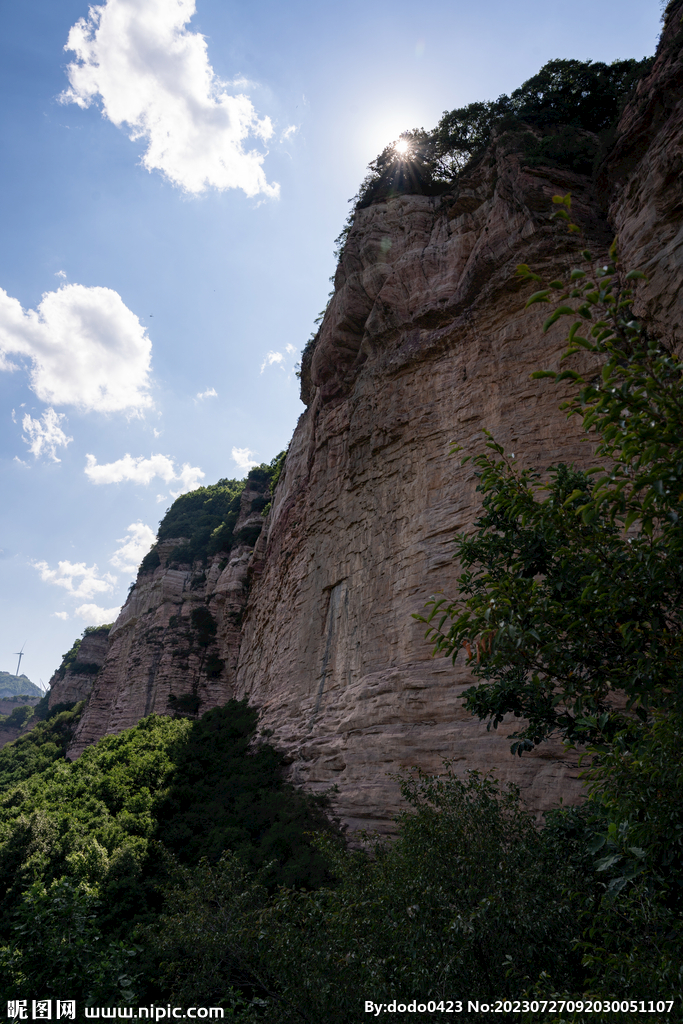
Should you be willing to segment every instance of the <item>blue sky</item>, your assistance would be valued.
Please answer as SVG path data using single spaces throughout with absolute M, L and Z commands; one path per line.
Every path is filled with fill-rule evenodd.
M 48 678 L 83 627 L 114 616 L 173 494 L 222 477 L 243 477 L 250 462 L 268 461 L 285 447 L 302 410 L 294 367 L 331 286 L 333 246 L 368 162 L 404 129 L 434 126 L 444 110 L 511 91 L 555 56 L 609 61 L 653 53 L 660 28 L 660 5 L 636 0 L 499 2 L 378 2 L 179 0 L 107 0 L 91 11 L 83 0 L 0 0 L 0 201 L 4 243 L 0 250 L 0 459 L 2 472 L 0 670 L 15 671 L 15 652 L 27 640 L 23 670 L 35 681 Z

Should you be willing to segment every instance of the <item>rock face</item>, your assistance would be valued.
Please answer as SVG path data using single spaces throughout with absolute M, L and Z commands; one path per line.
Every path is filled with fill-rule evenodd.
M 618 237 L 620 254 L 626 265 L 644 270 L 650 280 L 639 288 L 636 310 L 666 339 L 680 339 L 683 329 L 683 302 L 680 295 L 683 282 L 683 2 L 670 4 L 655 62 L 649 74 L 638 83 L 635 97 L 624 110 L 615 143 L 599 174 L 598 187 Z
M 108 650 L 109 627 L 103 627 L 86 633 L 80 641 L 74 660 L 62 665 L 53 675 L 49 682 L 48 706 L 51 711 L 58 705 L 78 702 L 87 698 L 92 690 L 95 678 L 105 661 Z
M 500 777 L 519 783 L 532 807 L 542 809 L 577 796 L 576 770 L 551 746 L 521 760 L 511 758 L 507 736 L 488 732 L 463 711 L 457 698 L 469 679 L 464 669 L 431 657 L 422 626 L 411 617 L 435 590 L 454 594 L 457 568 L 451 557 L 453 534 L 472 524 L 478 508 L 473 473 L 447 454 L 452 441 L 473 452 L 482 448 L 482 430 L 487 427 L 521 463 L 545 466 L 557 460 L 582 462 L 589 453 L 558 409 L 558 392 L 528 379 L 531 370 L 558 365 L 562 335 L 542 337 L 539 320 L 522 312 L 528 289 L 521 293 L 513 275 L 520 261 L 558 271 L 568 260 L 566 239 L 548 223 L 553 193 L 572 191 L 578 215 L 599 247 L 609 243 L 587 180 L 565 172 L 530 172 L 499 147 L 448 197 L 403 196 L 357 211 L 305 382 L 310 405 L 297 426 L 273 505 L 262 572 L 251 588 L 237 670 L 236 693 L 253 701 L 292 759 L 292 778 L 314 789 L 338 785 L 337 810 L 350 827 L 384 827 L 398 807 L 398 786 L 387 774 L 415 764 L 437 771 L 445 757 L 479 769 L 496 768 Z
M 542 314 L 523 313 L 528 290 L 513 277 L 521 261 L 555 275 L 574 261 L 572 241 L 549 223 L 552 195 L 572 192 L 574 213 L 596 254 L 606 249 L 616 228 L 626 261 L 650 267 L 650 283 L 640 302 L 669 335 L 681 328 L 681 99 L 679 1 L 672 9 L 658 60 L 622 119 L 616 145 L 595 190 L 587 178 L 566 171 L 526 167 L 499 140 L 448 196 L 402 195 L 358 211 L 336 275 L 335 291 L 316 341 L 302 359 L 302 396 L 307 406 L 295 431 L 266 524 L 253 549 L 244 543 L 206 565 L 164 567 L 168 552 L 160 546 L 160 567 L 141 576 L 111 633 L 106 663 L 99 674 L 69 755 L 108 732 L 118 732 L 151 711 L 202 711 L 232 696 L 247 697 L 262 710 L 262 723 L 288 753 L 292 780 L 317 790 L 337 786 L 336 809 L 347 825 L 386 829 L 399 804 L 398 786 L 389 773 L 415 765 L 437 770 L 444 758 L 515 781 L 535 810 L 580 798 L 576 765 L 550 744 L 521 759 L 510 757 L 506 728 L 490 733 L 464 713 L 458 698 L 469 679 L 463 665 L 433 659 L 415 618 L 432 592 L 453 593 L 458 569 L 451 558 L 453 533 L 471 526 L 479 508 L 472 471 L 447 453 L 453 441 L 469 452 L 481 450 L 484 427 L 522 464 L 545 467 L 556 461 L 587 463 L 591 452 L 558 408 L 562 396 L 555 387 L 528 379 L 532 369 L 558 367 L 562 330 L 541 334 Z M 252 496 L 244 494 L 241 523 L 248 525 Z M 208 610 L 216 631 L 199 628 Z
M 129 728 L 147 714 L 202 713 L 222 704 L 231 696 L 240 637 L 240 624 L 248 592 L 248 576 L 253 558 L 253 543 L 238 542 L 229 553 L 215 556 L 206 564 L 165 563 L 185 538 L 179 537 L 157 543 L 158 567 L 140 574 L 109 635 L 107 656 L 101 672 L 97 676 L 85 711 L 67 753 L 72 760 L 103 735 Z M 262 489 L 244 489 L 235 533 L 247 537 L 261 531 L 264 519 L 251 509 L 253 501 L 263 495 Z

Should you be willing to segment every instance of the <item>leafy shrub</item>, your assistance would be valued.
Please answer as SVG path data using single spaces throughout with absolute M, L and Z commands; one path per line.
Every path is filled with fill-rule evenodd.
M 158 534 L 158 541 L 173 537 L 185 537 L 187 541 L 172 551 L 166 563 L 191 563 L 223 550 L 229 550 L 232 542 L 232 530 L 239 515 L 241 495 L 246 481 L 222 479 L 214 485 L 199 488 L 177 498 L 160 523 Z
M 24 705 L 16 708 L 6 717 L 2 717 L 1 724 L 3 728 L 12 729 L 21 729 L 27 723 L 29 719 L 33 717 L 34 709 L 32 705 Z
M 141 575 L 153 572 L 156 568 L 160 566 L 161 562 L 160 556 L 156 544 L 144 557 L 140 565 L 138 575 Z
M 512 790 L 502 790 L 490 779 L 471 773 L 463 781 L 449 769 L 441 777 L 403 776 L 402 791 L 412 809 L 399 816 L 399 835 L 393 843 L 370 843 L 367 851 L 348 851 L 333 841 L 320 839 L 338 882 L 308 893 L 285 888 L 272 895 L 231 856 L 182 872 L 167 893 L 166 910 L 154 930 L 166 986 L 175 1000 L 190 1002 L 202 996 L 213 1004 L 238 988 L 253 1003 L 245 1020 L 265 1020 L 278 1024 L 311 1019 L 341 1024 L 358 1019 L 368 996 L 378 1003 L 444 1001 L 460 993 L 484 991 L 516 996 L 533 985 L 545 970 L 549 982 L 565 992 L 575 991 L 582 981 L 580 958 L 571 945 L 580 932 L 577 908 L 564 896 L 567 886 L 586 893 L 592 875 L 580 850 L 587 828 L 582 812 L 568 811 L 547 830 L 540 830 Z M 415 1020 L 415 1013 L 391 1013 L 397 1021 Z
M 235 533 L 234 538 L 235 543 L 241 543 L 248 546 L 254 546 L 263 528 L 263 523 L 248 524 Z
M 74 998 L 88 1006 L 95 1004 L 130 1004 L 135 998 L 137 948 L 121 941 L 105 941 L 97 922 L 97 910 L 101 905 L 97 886 L 64 878 L 47 887 L 41 882 L 34 882 L 23 895 L 14 916 L 11 943 L 0 948 L 0 969 L 3 973 L 1 994 L 3 999 L 25 996 L 27 988 L 39 991 L 42 998 Z

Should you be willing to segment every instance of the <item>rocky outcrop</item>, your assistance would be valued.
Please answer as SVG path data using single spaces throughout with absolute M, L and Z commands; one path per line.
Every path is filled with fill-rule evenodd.
M 652 70 L 638 84 L 635 96 L 626 108 L 620 122 L 615 143 L 599 173 L 598 186 L 618 238 L 620 255 L 625 265 L 643 270 L 650 280 L 639 287 L 636 309 L 660 335 L 672 341 L 683 333 L 683 302 L 681 298 L 683 282 L 683 1 L 671 3 Z
M 572 192 L 574 213 L 596 255 L 606 250 L 616 229 L 625 261 L 645 265 L 651 279 L 639 300 L 642 308 L 669 335 L 680 329 L 680 195 L 681 89 L 677 29 L 682 3 L 674 3 L 658 60 L 623 117 L 614 150 L 601 171 L 597 192 L 588 178 L 562 170 L 525 166 L 502 136 L 447 196 L 401 195 L 358 210 L 335 277 L 335 290 L 318 335 L 302 361 L 302 396 L 308 406 L 296 428 L 269 515 L 254 547 L 249 528 L 228 554 L 201 565 L 165 564 L 176 539 L 159 546 L 159 566 L 141 575 L 110 636 L 110 646 L 70 752 L 72 757 L 105 733 L 117 732 L 151 711 L 198 713 L 231 696 L 248 697 L 287 754 L 292 780 L 317 790 L 336 787 L 335 808 L 347 825 L 386 829 L 400 802 L 394 772 L 414 765 L 437 770 L 445 757 L 466 768 L 495 769 L 500 779 L 518 783 L 528 804 L 539 811 L 580 797 L 576 763 L 550 744 L 520 759 L 509 756 L 511 723 L 492 733 L 465 714 L 458 697 L 469 680 L 464 664 L 432 659 L 422 625 L 414 619 L 432 592 L 453 593 L 457 574 L 450 543 L 455 531 L 471 529 L 478 507 L 475 477 L 447 452 L 454 441 L 470 453 L 480 449 L 485 428 L 522 464 L 543 467 L 559 461 L 585 464 L 591 457 L 575 423 L 557 410 L 562 396 L 555 387 L 528 379 L 535 368 L 556 368 L 563 347 L 561 326 L 542 335 L 543 312 L 524 313 L 526 295 L 513 271 L 522 261 L 554 276 L 575 261 L 573 242 L 548 220 L 553 194 Z M 244 493 L 239 527 L 256 526 L 252 495 Z
M 184 537 L 168 538 L 156 545 L 156 567 L 141 572 L 109 635 L 107 655 L 101 672 L 97 675 L 88 704 L 67 752 L 72 760 L 103 735 L 120 732 L 150 713 L 196 715 L 225 703 L 233 693 L 232 685 L 240 639 L 240 626 L 248 590 L 248 577 L 256 539 L 265 520 L 252 506 L 263 498 L 263 485 L 253 485 L 242 492 L 239 518 L 234 529 L 236 541 L 230 552 L 213 556 L 208 562 L 182 563 L 173 559 L 182 556 Z
M 52 710 L 59 705 L 76 703 L 87 698 L 92 690 L 96 675 L 103 666 L 108 650 L 109 627 L 101 627 L 96 629 L 88 630 L 78 642 L 75 657 L 71 657 L 69 652 L 58 670 L 54 673 L 49 682 L 48 709 Z

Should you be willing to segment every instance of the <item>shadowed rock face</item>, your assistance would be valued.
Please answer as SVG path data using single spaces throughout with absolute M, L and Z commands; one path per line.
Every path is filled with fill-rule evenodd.
M 462 183 L 458 193 L 447 197 L 402 196 L 359 210 L 336 276 L 336 291 L 324 319 L 305 384 L 310 404 L 297 426 L 273 505 L 263 570 L 250 593 L 237 669 L 236 692 L 263 708 L 263 722 L 290 753 L 292 779 L 316 789 L 338 785 L 337 810 L 351 827 L 385 828 L 398 806 L 398 786 L 386 774 L 414 765 L 437 770 L 445 757 L 519 783 L 531 805 L 539 810 L 578 796 L 575 765 L 566 763 L 558 746 L 520 760 L 511 758 L 505 731 L 489 733 L 462 710 L 458 696 L 469 679 L 462 667 L 431 658 L 423 627 L 412 618 L 433 591 L 454 592 L 457 568 L 452 559 L 452 535 L 473 523 L 478 507 L 472 470 L 447 455 L 451 441 L 471 452 L 480 450 L 485 427 L 522 463 L 544 466 L 558 460 L 584 462 L 589 453 L 558 408 L 558 392 L 528 379 L 532 369 L 558 366 L 562 335 L 541 335 L 542 312 L 532 317 L 522 312 L 526 296 L 513 277 L 519 261 L 557 272 L 568 263 L 567 239 L 550 225 L 551 197 L 571 190 L 577 212 L 598 248 L 610 240 L 587 179 L 560 171 L 530 172 L 498 148 Z
M 140 578 L 111 633 L 109 653 L 89 700 L 71 756 L 107 732 L 118 732 L 151 711 L 168 714 L 170 697 L 197 697 L 200 712 L 232 696 L 249 697 L 290 758 L 292 780 L 318 790 L 337 785 L 336 808 L 348 826 L 386 829 L 399 805 L 398 787 L 388 774 L 413 765 L 438 770 L 443 758 L 517 782 L 530 806 L 538 810 L 580 798 L 576 766 L 551 744 L 519 759 L 510 757 L 507 736 L 514 724 L 490 733 L 463 712 L 458 696 L 469 680 L 462 665 L 434 659 L 413 616 L 435 590 L 452 595 L 458 570 L 451 557 L 454 531 L 472 526 L 479 504 L 472 471 L 447 454 L 452 441 L 471 453 L 481 449 L 484 427 L 522 464 L 544 467 L 558 461 L 587 464 L 591 452 L 558 408 L 563 396 L 554 386 L 528 379 L 532 370 L 557 367 L 562 345 L 561 325 L 542 335 L 543 311 L 523 313 L 528 290 L 513 277 L 520 261 L 555 275 L 574 262 L 572 241 L 549 224 L 552 195 L 572 192 L 575 215 L 596 255 L 606 250 L 616 229 L 628 265 L 646 264 L 651 278 L 640 304 L 669 336 L 681 328 L 680 177 L 672 183 L 672 168 L 680 167 L 681 113 L 680 43 L 668 29 L 657 63 L 622 118 L 616 147 L 601 171 L 598 196 L 588 179 L 565 171 L 525 167 L 499 141 L 448 196 L 400 196 L 358 211 L 335 278 L 335 292 L 313 349 L 302 362 L 302 396 L 307 406 L 295 431 L 270 515 L 254 549 L 242 545 L 206 566 L 164 567 L 167 551 L 155 572 Z M 209 608 L 217 627 L 212 646 L 200 648 L 190 629 L 193 609 Z M 210 655 L 224 663 L 216 676 L 205 672 Z M 248 522 L 251 495 L 245 495 L 240 526 Z M 669 16 L 678 25 L 682 3 Z
M 679 340 L 683 331 L 683 160 L 683 2 L 678 1 L 670 8 L 652 71 L 639 82 L 634 99 L 626 108 L 620 122 L 615 144 L 602 168 L 598 180 L 599 189 L 618 237 L 620 254 L 625 264 L 642 269 L 650 280 L 639 288 L 636 310 L 665 338 Z

